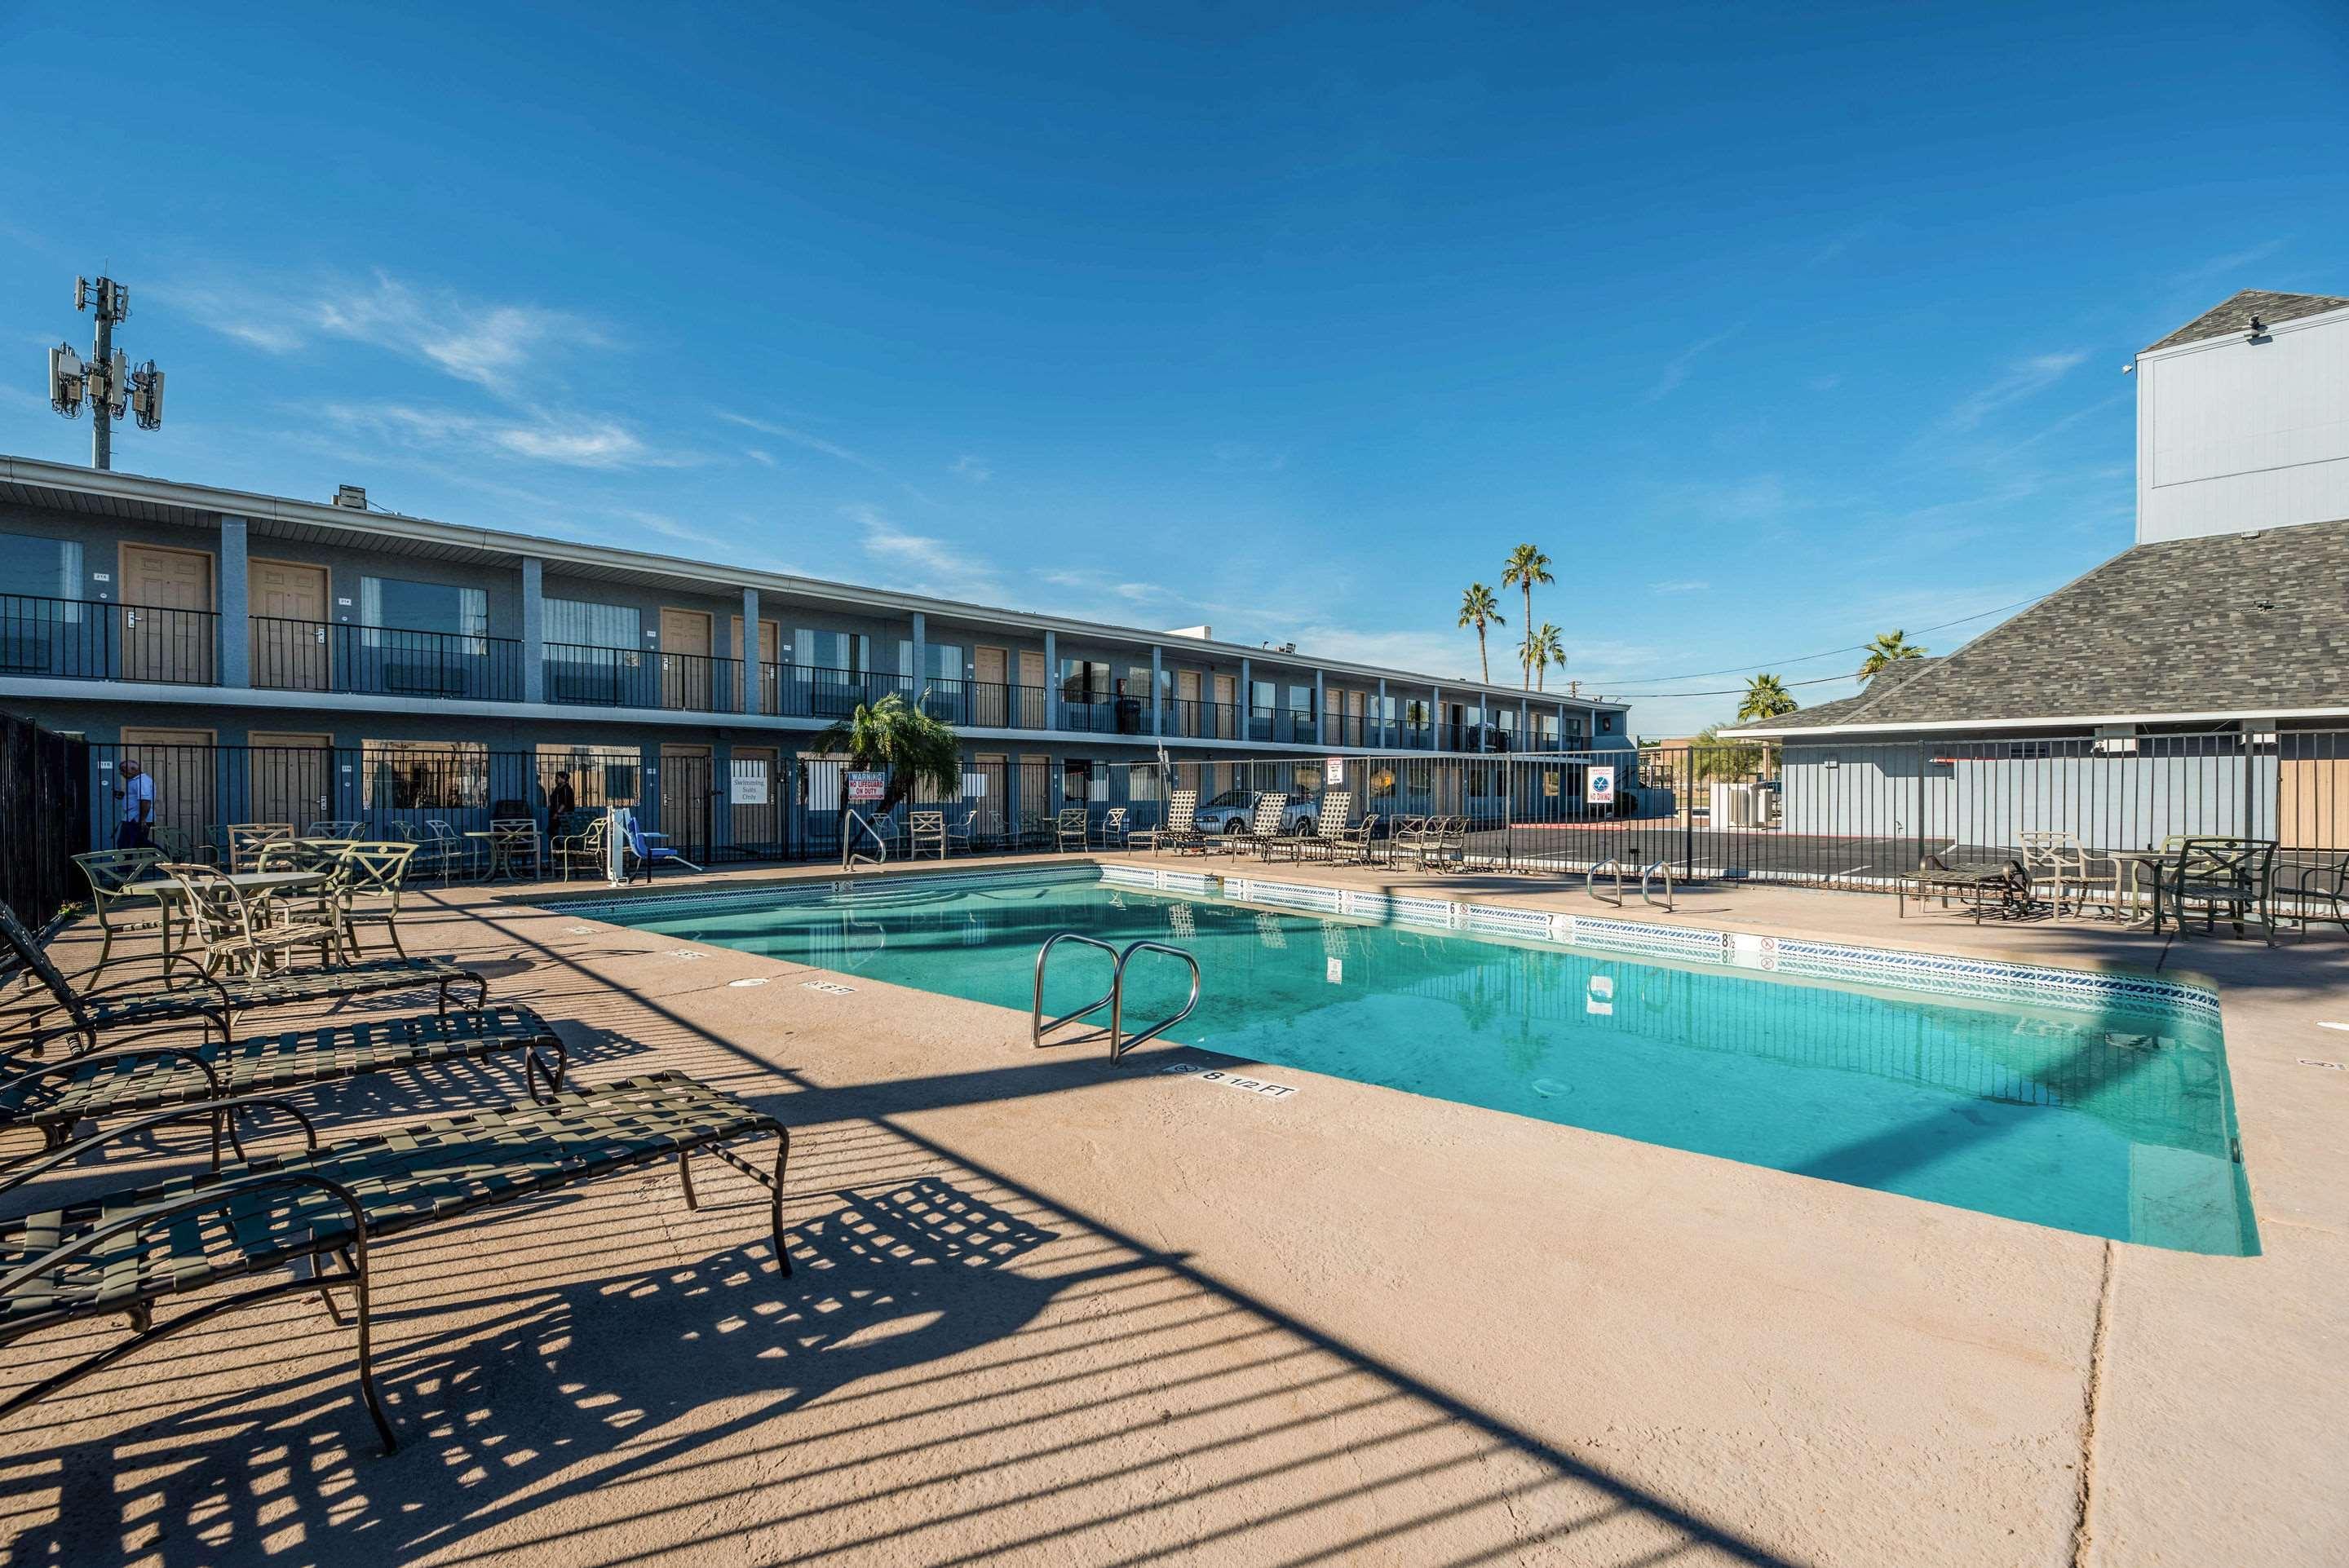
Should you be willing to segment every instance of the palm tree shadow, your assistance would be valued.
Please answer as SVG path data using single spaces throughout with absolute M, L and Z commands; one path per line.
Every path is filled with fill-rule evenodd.
M 118 1537 L 134 1515 L 159 1527 L 149 1559 L 162 1568 L 274 1560 L 267 1540 L 298 1519 L 316 1560 L 353 1565 L 401 1563 L 463 1542 L 596 1488 L 682 1460 L 856 1385 L 961 1355 L 1024 1329 L 1070 1286 L 1164 1262 L 1139 1254 L 1093 1269 L 1037 1277 L 1013 1266 L 1059 1233 L 1030 1226 L 943 1181 L 926 1177 L 861 1194 L 792 1231 L 792 1276 L 779 1277 L 766 1241 L 730 1248 L 687 1267 L 648 1269 L 512 1295 L 491 1321 L 426 1332 L 440 1307 L 378 1315 L 379 1377 L 403 1447 L 390 1459 L 377 1458 L 354 1399 L 325 1398 L 313 1376 L 182 1407 L 161 1423 L 28 1457 L 63 1489 L 57 1512 L 42 1530 L 11 1543 L 26 1561 L 73 1561 L 78 1546 Z M 147 1451 L 167 1442 L 184 1460 L 129 1494 L 115 1487 L 126 1446 Z M 261 1496 L 252 1480 L 275 1467 L 285 1482 Z M 335 1395 L 347 1391 L 347 1367 L 327 1374 Z

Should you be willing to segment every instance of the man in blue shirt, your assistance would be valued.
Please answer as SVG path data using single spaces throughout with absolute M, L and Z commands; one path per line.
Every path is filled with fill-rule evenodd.
M 116 847 L 119 851 L 147 848 L 153 812 L 154 791 L 152 779 L 135 760 L 125 760 L 120 765 L 118 786 L 114 792 L 122 804 Z

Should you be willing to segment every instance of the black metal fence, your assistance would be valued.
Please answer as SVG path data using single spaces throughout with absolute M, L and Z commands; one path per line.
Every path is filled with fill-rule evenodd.
M 57 735 L 18 717 L 0 716 L 0 899 L 21 921 L 36 929 L 67 902 L 87 899 L 87 890 L 70 857 L 91 847 L 80 826 L 88 813 L 88 748 L 80 738 Z

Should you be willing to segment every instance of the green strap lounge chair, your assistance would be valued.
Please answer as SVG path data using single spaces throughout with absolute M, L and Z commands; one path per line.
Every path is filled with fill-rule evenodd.
M 0 1222 L 0 1345 L 61 1326 L 112 1316 L 127 1323 L 128 1336 L 0 1399 L 0 1419 L 137 1352 L 141 1346 L 235 1309 L 288 1294 L 317 1294 L 339 1325 L 334 1291 L 353 1292 L 359 1388 L 387 1454 L 398 1446 L 375 1387 L 371 1352 L 370 1245 L 468 1213 L 668 1158 L 677 1159 L 687 1207 L 696 1206 L 688 1158 L 707 1150 L 766 1186 L 771 1245 L 781 1274 L 791 1274 L 781 1207 L 790 1139 L 778 1119 L 684 1076 L 661 1073 L 559 1094 L 545 1104 L 521 1103 L 435 1119 L 386 1133 L 323 1146 L 307 1118 L 289 1101 L 256 1096 L 159 1112 L 52 1152 L 0 1181 L 0 1195 L 42 1174 L 78 1162 L 98 1145 L 174 1121 L 282 1112 L 301 1124 L 306 1147 L 132 1187 Z M 771 1171 L 752 1163 L 731 1146 L 760 1136 L 776 1140 Z M 231 1280 L 243 1287 L 193 1300 L 166 1320 L 158 1307 Z
M 468 981 L 475 989 L 474 1006 L 486 1002 L 487 982 L 479 972 L 442 959 L 381 959 L 331 967 L 284 969 L 249 977 L 205 975 L 171 985 L 151 976 L 78 990 L 59 971 L 38 941 L 4 904 L 0 907 L 0 980 L 27 976 L 37 985 L 30 995 L 0 1006 L 0 1047 L 37 1053 L 52 1041 L 73 1038 L 84 1050 L 97 1048 L 105 1031 L 205 1020 L 221 1041 L 233 1037 L 238 1016 L 251 1010 L 321 1002 L 398 990 L 431 988 L 437 992 L 439 1012 L 448 1012 L 451 985 Z
M 481 1011 L 357 1019 L 235 1039 L 181 1045 L 152 1041 L 81 1052 L 59 1061 L 35 1065 L 0 1058 L 0 1127 L 36 1127 L 47 1149 L 62 1147 L 80 1122 L 271 1090 L 278 1090 L 514 1049 L 524 1052 L 525 1086 L 532 1099 L 543 1100 L 560 1089 L 568 1057 L 547 1021 L 527 1008 L 507 1006 Z M 224 1122 L 214 1130 L 213 1161 L 218 1163 L 220 1133 L 235 1131 Z M 0 1172 L 32 1157 L 0 1157 Z

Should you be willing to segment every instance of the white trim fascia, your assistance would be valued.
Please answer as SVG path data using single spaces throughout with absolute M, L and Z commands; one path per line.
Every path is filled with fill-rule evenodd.
M 1722 739 L 1776 739 L 1824 735 L 1932 733 L 1975 730 L 2005 730 L 2069 727 L 2266 721 L 2333 717 L 2349 719 L 2349 707 L 2292 709 L 2220 710 L 2185 712 L 2072 715 L 2014 718 L 1867 723 L 1772 728 L 1751 727 L 1716 731 Z
M 1175 636 L 1164 632 L 948 600 L 636 551 L 445 522 L 417 517 L 239 491 L 0 454 L 0 479 L 133 502 L 253 519 L 264 519 L 354 533 L 360 548 L 369 537 L 460 547 L 563 564 L 663 574 L 725 594 L 746 587 L 892 614 L 912 614 L 978 625 L 1000 625 L 1092 640 L 1211 652 L 1232 663 L 1245 658 L 1260 666 L 1324 672 L 1493 696 L 1558 704 L 1589 711 L 1629 712 L 1629 703 L 1543 693 L 1237 644 Z

